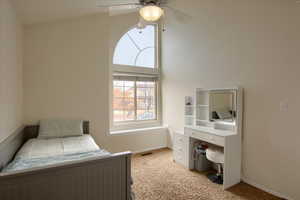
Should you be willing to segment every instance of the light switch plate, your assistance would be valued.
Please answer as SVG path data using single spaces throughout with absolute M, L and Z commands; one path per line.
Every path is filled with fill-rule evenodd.
M 280 110 L 281 112 L 285 112 L 288 111 L 288 102 L 287 101 L 284 101 L 280 102 Z

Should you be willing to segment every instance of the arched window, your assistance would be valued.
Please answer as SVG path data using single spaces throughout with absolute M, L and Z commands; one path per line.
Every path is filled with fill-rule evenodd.
M 111 117 L 112 122 L 111 130 L 126 130 L 130 129 L 157 126 L 161 124 L 160 106 L 160 84 L 159 77 L 160 77 L 158 49 L 159 42 L 158 37 L 158 25 L 152 24 L 154 25 L 147 25 L 144 29 L 132 28 L 120 38 L 115 47 L 112 60 L 113 64 L 112 93 L 112 101 Z
M 125 33 L 116 45 L 113 58 L 113 64 L 118 65 L 122 65 L 140 67 L 151 68 L 155 68 L 156 62 L 156 34 L 155 25 L 149 25 L 142 29 L 134 28 Z

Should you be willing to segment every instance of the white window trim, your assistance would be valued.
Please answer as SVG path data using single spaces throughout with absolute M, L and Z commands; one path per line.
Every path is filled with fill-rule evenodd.
M 160 76 L 160 69 L 156 67 L 154 68 L 139 67 L 123 65 L 119 65 L 113 64 L 113 72 L 128 73 L 133 73 L 148 74 Z
M 139 67 L 113 64 L 113 60 L 114 52 L 116 46 L 123 35 L 130 30 L 136 26 L 130 28 L 124 33 L 121 36 L 115 43 L 113 49 L 111 49 L 111 59 L 110 80 L 109 78 L 110 84 L 110 90 L 109 88 L 110 93 L 109 97 L 110 105 L 110 133 L 117 131 L 125 131 L 144 128 L 148 128 L 160 126 L 162 125 L 162 107 L 161 103 L 162 99 L 161 94 L 160 68 L 161 62 L 161 44 L 161 38 L 159 30 L 161 26 L 158 24 L 152 24 L 156 26 L 155 31 L 155 41 L 156 45 L 155 60 L 155 68 Z M 147 75 L 154 75 L 157 77 L 156 86 L 156 96 L 157 94 L 156 103 L 156 120 L 134 121 L 123 122 L 119 122 L 115 123 L 113 119 L 113 73 L 129 73 Z M 113 134 L 108 134 L 111 135 Z
M 112 124 L 111 131 L 115 131 L 126 130 L 142 128 L 147 128 L 156 126 L 160 126 L 162 125 L 161 120 L 161 85 L 160 80 L 157 80 L 156 83 L 156 119 L 150 120 L 136 120 L 120 122 L 114 122 L 112 117 L 111 119 L 112 121 Z M 113 112 L 112 106 L 111 108 L 112 112 Z M 113 113 L 112 116 L 113 118 Z
M 151 127 L 145 128 L 132 129 L 128 130 L 112 131 L 109 133 L 113 136 L 122 135 L 129 135 L 133 134 L 144 133 L 148 131 L 151 131 L 156 130 L 154 131 L 163 130 L 167 130 L 168 126 L 155 126 Z

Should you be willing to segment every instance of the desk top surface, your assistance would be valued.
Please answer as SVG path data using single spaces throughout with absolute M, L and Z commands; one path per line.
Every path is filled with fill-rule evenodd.
M 223 137 L 235 135 L 237 135 L 237 133 L 232 131 L 226 130 L 224 130 L 216 129 L 212 127 L 196 126 L 185 126 L 185 128 L 193 129 L 193 130 L 205 132 L 206 133 L 215 135 Z

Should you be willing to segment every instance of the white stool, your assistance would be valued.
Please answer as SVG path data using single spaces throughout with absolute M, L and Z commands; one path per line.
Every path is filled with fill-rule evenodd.
M 218 170 L 217 174 L 209 174 L 207 177 L 213 182 L 219 184 L 223 184 L 223 179 L 222 166 L 224 163 L 224 155 L 223 148 L 212 146 L 214 147 L 209 147 L 206 151 L 206 156 L 208 160 L 217 164 Z

